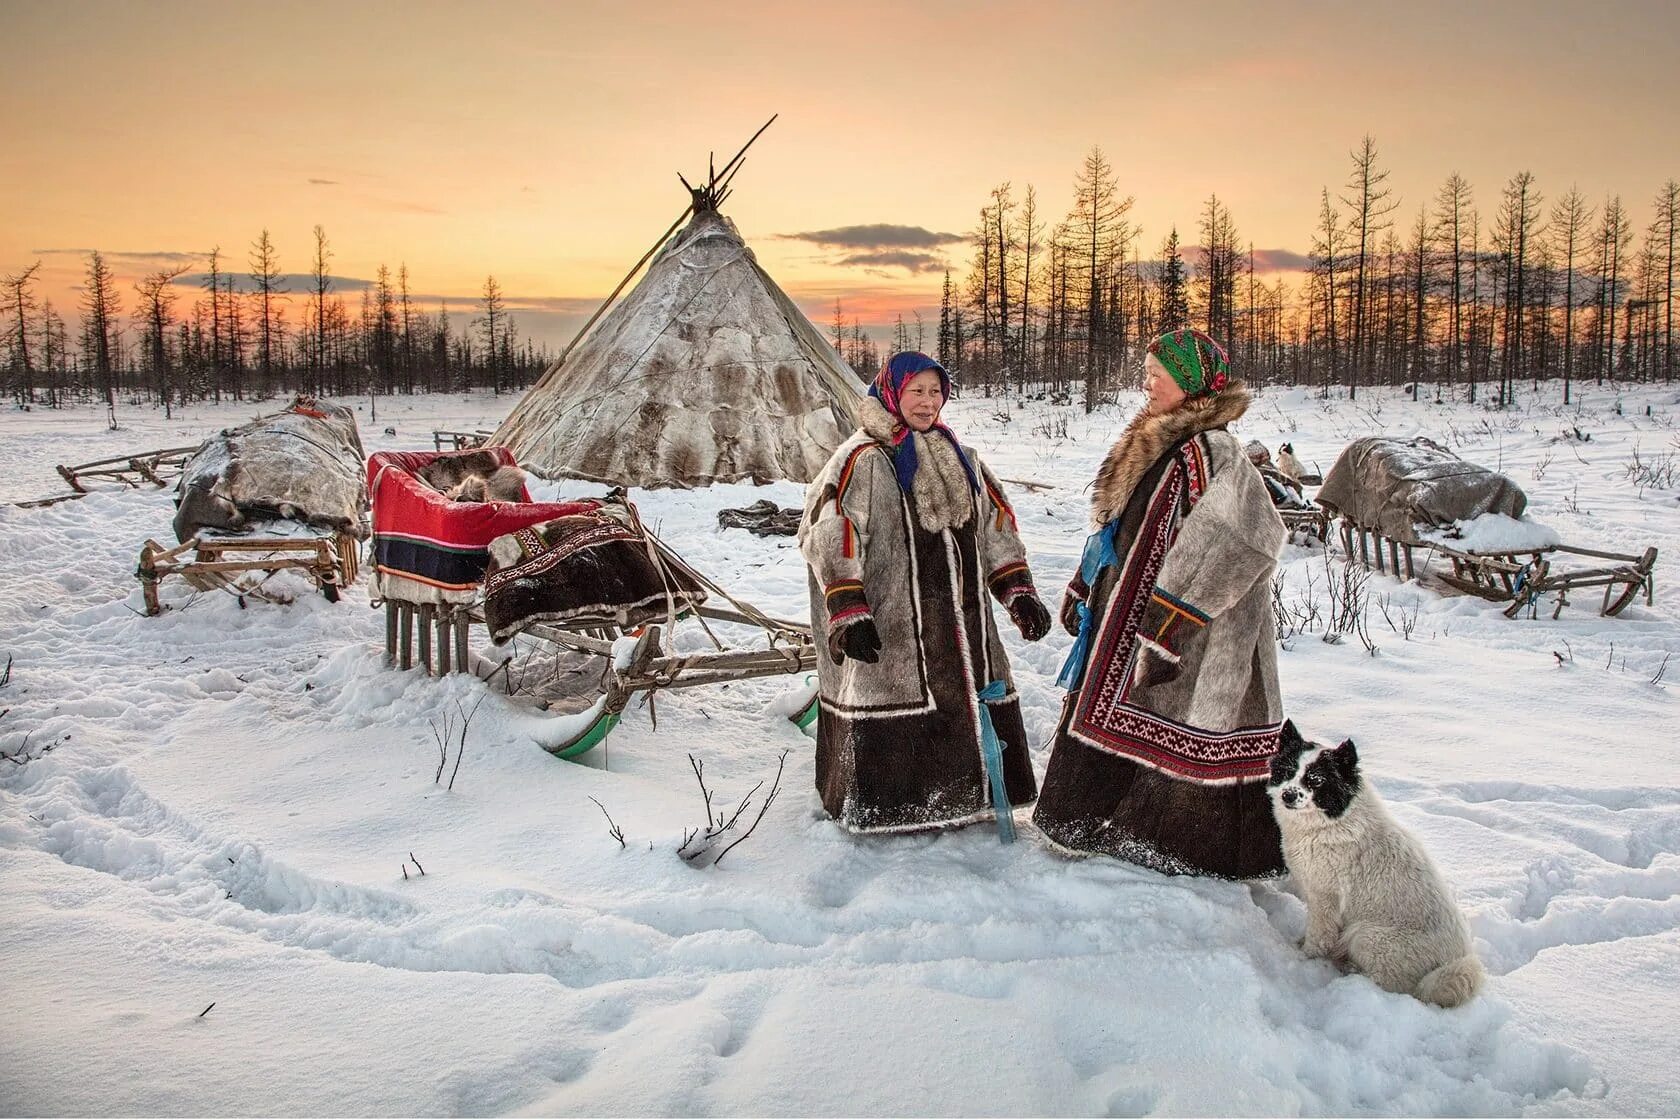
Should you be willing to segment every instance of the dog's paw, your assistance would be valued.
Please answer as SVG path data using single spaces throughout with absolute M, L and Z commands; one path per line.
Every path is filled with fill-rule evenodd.
M 1337 944 L 1332 940 L 1326 940 L 1309 935 L 1301 943 L 1301 950 L 1305 956 L 1315 959 L 1333 959 L 1337 953 Z

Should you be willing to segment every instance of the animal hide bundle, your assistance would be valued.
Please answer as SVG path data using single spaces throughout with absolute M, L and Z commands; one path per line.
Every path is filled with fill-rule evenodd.
M 322 403 L 300 394 L 287 409 L 223 431 L 205 441 L 186 463 L 177 487 L 174 526 L 178 541 L 186 542 L 207 527 L 238 533 L 254 520 L 281 518 L 364 537 L 362 519 L 369 506 L 363 479 L 363 452 L 354 414 L 344 406 Z
M 493 640 L 503 642 L 531 623 L 633 627 L 685 611 L 705 601 L 706 594 L 687 573 L 656 563 L 649 550 L 650 542 L 609 507 L 600 511 L 560 517 L 499 537 L 490 543 L 490 567 L 485 578 L 484 615 Z

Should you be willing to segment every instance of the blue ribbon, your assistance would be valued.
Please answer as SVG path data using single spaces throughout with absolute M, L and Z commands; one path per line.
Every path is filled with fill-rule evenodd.
M 1012 805 L 1008 797 L 1004 778 L 1001 743 L 996 733 L 988 708 L 988 702 L 1004 699 L 1007 688 L 1002 680 L 994 680 L 978 693 L 981 740 L 984 764 L 989 781 L 1000 843 L 1013 843 L 1016 837 Z
M 1115 519 L 1088 536 L 1083 550 L 1080 567 L 1080 577 L 1089 595 L 1094 592 L 1100 572 L 1106 567 L 1118 565 L 1119 561 L 1115 545 L 1115 535 L 1119 522 Z M 1093 631 L 1093 615 L 1088 603 L 1080 601 L 1077 605 L 1080 622 L 1079 633 L 1057 679 L 1057 685 L 1070 691 L 1079 687 L 1083 679 Z

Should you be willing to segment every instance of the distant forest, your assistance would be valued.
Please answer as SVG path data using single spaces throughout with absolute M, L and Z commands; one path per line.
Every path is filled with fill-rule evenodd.
M 960 279 L 946 272 L 934 350 L 966 383 L 987 395 L 1009 389 L 1097 402 L 1137 383 L 1141 341 L 1184 324 L 1201 328 L 1228 345 L 1238 375 L 1256 384 L 1345 385 L 1351 396 L 1371 385 L 1410 385 L 1415 393 L 1457 391 L 1474 400 L 1509 403 L 1516 383 L 1546 379 L 1644 382 L 1674 379 L 1673 293 L 1680 185 L 1670 179 L 1656 195 L 1652 215 L 1635 242 L 1632 216 L 1618 195 L 1592 202 L 1572 188 L 1548 203 L 1531 172 L 1513 174 L 1483 214 L 1467 180 L 1450 174 L 1432 198 L 1408 205 L 1391 191 L 1374 141 L 1366 136 L 1351 153 L 1347 181 L 1321 190 L 1317 219 L 1296 284 L 1260 266 L 1231 209 L 1215 195 L 1203 205 L 1194 230 L 1173 228 L 1153 241 L 1128 219 L 1133 202 L 1100 149 L 1092 149 L 1074 176 L 1072 208 L 1052 225 L 1030 185 L 1019 195 L 1009 181 L 991 189 L 969 239 L 973 257 Z M 855 369 L 873 373 L 882 354 L 837 303 L 830 338 Z M 898 320 L 892 349 L 914 347 L 932 331 Z
M 521 340 L 494 276 L 487 277 L 480 298 L 459 328 L 446 305 L 428 313 L 411 299 L 406 264 L 393 276 L 384 264 L 353 306 L 335 289 L 331 245 L 318 225 L 305 290 L 288 290 L 276 247 L 265 229 L 252 244 L 241 272 L 216 249 L 208 255 L 198 289 L 202 294 L 183 310 L 180 280 L 191 268 L 183 264 L 148 274 L 124 294 L 100 251 L 87 253 L 78 329 L 73 339 L 61 313 L 34 292 L 38 264 L 0 278 L 6 329 L 6 392 L 16 403 L 59 407 L 69 401 L 105 402 L 114 423 L 117 403 L 159 402 L 167 409 L 190 400 L 264 399 L 295 390 L 334 396 L 452 391 L 469 389 L 518 390 L 532 381 L 553 359 L 547 348 Z
M 1215 195 L 1202 206 L 1194 228 L 1151 239 L 1129 218 L 1133 199 L 1100 149 L 1093 148 L 1075 173 L 1070 211 L 1052 223 L 1031 184 L 1018 194 L 1010 181 L 993 186 L 978 213 L 966 273 L 944 276 L 938 324 L 896 322 L 891 349 L 933 349 L 970 391 L 1040 393 L 1094 405 L 1137 383 L 1141 342 L 1164 330 L 1193 324 L 1227 344 L 1238 375 L 1255 384 L 1346 386 L 1350 395 L 1379 384 L 1506 405 L 1520 382 L 1562 377 L 1567 398 L 1574 381 L 1674 381 L 1673 297 L 1680 182 L 1664 183 L 1642 228 L 1618 195 L 1590 201 L 1572 187 L 1549 201 L 1527 170 L 1511 175 L 1483 213 L 1470 183 L 1454 172 L 1430 198 L 1408 203 L 1394 195 L 1374 141 L 1367 135 L 1352 152 L 1345 182 L 1322 188 L 1306 256 L 1269 269 L 1239 232 L 1236 215 Z M 265 229 L 238 265 L 211 252 L 191 306 L 180 307 L 185 265 L 152 273 L 123 293 L 100 252 L 89 252 L 74 338 L 62 314 L 34 291 L 38 264 L 0 278 L 6 393 L 19 404 L 130 400 L 261 399 L 296 388 L 332 396 L 523 388 L 553 360 L 547 349 L 520 339 L 493 275 L 459 327 L 445 305 L 429 312 L 411 300 L 406 265 L 393 277 L 384 265 L 353 306 L 335 289 L 328 238 L 318 225 L 302 290 L 287 291 L 277 251 Z M 834 347 L 866 379 L 879 368 L 884 352 L 837 301 L 829 331 Z

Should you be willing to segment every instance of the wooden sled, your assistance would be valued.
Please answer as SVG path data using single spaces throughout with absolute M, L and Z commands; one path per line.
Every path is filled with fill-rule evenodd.
M 1441 554 L 1451 565 L 1452 573 L 1434 573 L 1441 583 L 1494 602 L 1507 602 L 1503 614 L 1514 619 L 1526 606 L 1532 619 L 1543 596 L 1556 593 L 1552 618 L 1558 618 L 1572 591 L 1603 587 L 1599 615 L 1609 617 L 1618 615 L 1643 591 L 1647 606 L 1654 601 L 1653 572 L 1658 550 L 1651 546 L 1638 556 L 1562 545 L 1503 551 L 1462 551 L 1440 543 L 1418 545 L 1394 540 L 1341 518 L 1340 532 L 1347 559 L 1405 579 L 1416 578 L 1419 569 L 1426 569 L 1430 553 Z M 1610 563 L 1581 567 L 1564 557 L 1583 557 Z M 1426 549 L 1422 565 L 1416 564 L 1416 548 Z
M 439 429 L 433 431 L 434 449 L 440 451 L 447 449 L 454 450 L 474 449 L 485 445 L 493 433 L 485 430 L 471 431 L 445 430 Z
M 1287 532 L 1292 536 L 1298 533 L 1315 538 L 1321 542 L 1328 542 L 1331 515 L 1323 508 L 1315 504 L 1309 509 L 1296 509 L 1278 508 L 1279 515 L 1285 526 Z
M 729 650 L 713 639 L 716 650 L 696 653 L 676 653 L 663 642 L 669 625 L 649 624 L 627 633 L 615 626 L 563 626 L 539 622 L 524 626 L 518 635 L 541 640 L 559 653 L 582 655 L 584 667 L 571 672 L 598 679 L 596 699 L 582 712 L 557 717 L 555 738 L 543 746 L 559 758 L 573 759 L 593 748 L 615 727 L 635 693 L 729 683 L 759 677 L 810 672 L 816 667 L 817 655 L 808 623 L 773 618 L 736 599 L 685 564 L 650 534 L 664 562 L 681 566 L 699 582 L 731 605 L 726 608 L 703 604 L 679 618 L 687 617 L 757 626 L 769 636 L 768 649 Z M 417 604 L 386 599 L 386 661 L 405 670 L 420 664 L 431 676 L 470 671 L 489 680 L 508 666 L 473 659 L 469 638 L 471 627 L 486 623 L 480 607 Z M 809 692 L 787 718 L 803 729 L 817 718 L 816 689 L 808 684 Z
M 136 575 L 141 583 L 148 617 L 162 613 L 156 588 L 165 576 L 178 575 L 200 590 L 224 590 L 241 597 L 249 595 L 273 601 L 261 588 L 267 579 L 281 570 L 299 570 L 308 575 L 329 602 L 338 602 L 340 588 L 354 584 L 359 572 L 358 541 L 351 533 L 297 536 L 250 536 L 202 534 L 169 549 L 148 538 L 142 547 Z
M 94 480 L 116 481 L 130 487 L 137 487 L 144 482 L 160 489 L 179 475 L 187 459 L 198 450 L 199 444 L 190 447 L 166 449 L 110 458 L 76 466 L 58 465 L 57 472 L 79 496 L 89 492 L 85 483 Z

